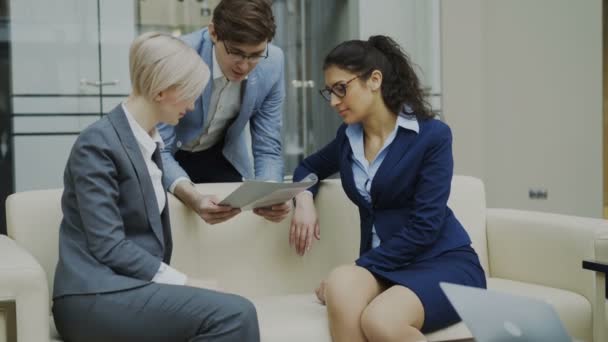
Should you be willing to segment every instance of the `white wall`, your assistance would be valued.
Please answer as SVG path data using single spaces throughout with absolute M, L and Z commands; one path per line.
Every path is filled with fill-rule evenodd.
M 415 64 L 419 65 L 418 73 L 424 86 L 432 88 L 432 92 L 441 93 L 439 51 L 440 44 L 439 23 L 439 1 L 433 0 L 359 0 L 359 39 L 367 40 L 371 35 L 387 35 L 393 38 L 406 52 Z M 434 109 L 440 107 L 440 103 L 434 104 Z
M 442 62 L 445 117 L 454 130 L 456 172 L 481 176 L 486 182 L 489 206 L 529 209 L 598 217 L 602 215 L 602 23 L 601 0 L 572 1 L 568 0 L 484 0 L 447 1 L 442 0 Z M 529 200 L 528 191 L 532 186 L 548 189 L 548 200 Z
M 461 0 L 457 1 L 441 1 L 441 60 L 444 116 L 453 132 L 454 173 L 484 178 L 485 173 L 484 150 L 485 131 L 482 104 L 483 97 L 482 92 L 482 21 L 481 4 L 482 0 Z

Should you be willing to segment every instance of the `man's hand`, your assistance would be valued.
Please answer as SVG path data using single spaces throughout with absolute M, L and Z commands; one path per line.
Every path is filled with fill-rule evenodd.
M 210 224 L 217 224 L 228 220 L 241 212 L 241 210 L 237 208 L 232 208 L 228 206 L 223 206 L 217 205 L 220 201 L 218 197 L 214 195 L 203 195 L 195 188 L 191 182 L 187 181 L 180 181 L 176 186 L 174 190 L 174 195 L 178 198 L 191 209 L 195 211 L 204 221 Z
M 201 195 L 201 196 L 195 210 L 204 221 L 212 225 L 226 221 L 232 218 L 241 212 L 241 210 L 237 208 L 233 208 L 229 206 L 223 206 L 217 205 L 220 201 L 218 197 L 214 195 Z
M 284 203 L 271 206 L 272 207 L 257 208 L 253 210 L 254 213 L 265 218 L 270 221 L 277 223 L 283 221 L 288 215 L 292 208 L 292 201 L 288 201 Z

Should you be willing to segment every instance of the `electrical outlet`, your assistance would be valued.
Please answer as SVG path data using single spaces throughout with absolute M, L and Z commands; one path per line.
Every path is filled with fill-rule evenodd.
M 530 188 L 529 191 L 529 199 L 540 200 L 546 200 L 548 197 L 548 190 L 545 188 Z

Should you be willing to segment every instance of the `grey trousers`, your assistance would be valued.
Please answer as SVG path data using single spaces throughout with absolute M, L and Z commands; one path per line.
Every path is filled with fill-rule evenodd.
M 111 293 L 66 296 L 54 300 L 53 311 L 57 330 L 66 342 L 134 342 L 138 341 L 155 342 L 176 341 L 201 342 L 205 341 L 224 342 L 258 342 L 260 338 L 256 310 L 250 301 L 240 296 L 208 290 L 189 287 L 151 283 L 142 287 Z

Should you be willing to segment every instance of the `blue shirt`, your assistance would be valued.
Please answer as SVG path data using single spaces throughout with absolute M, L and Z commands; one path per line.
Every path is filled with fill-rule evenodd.
M 388 152 L 388 148 L 394 140 L 399 127 L 411 130 L 419 134 L 419 125 L 415 116 L 408 116 L 400 114 L 398 115 L 396 124 L 394 129 L 384 142 L 384 144 L 372 162 L 370 164 L 365 157 L 364 148 L 364 136 L 361 124 L 356 124 L 348 125 L 345 132 L 352 150 L 352 168 L 355 184 L 360 195 L 369 203 L 371 203 L 371 197 L 370 193 L 371 185 L 375 175 L 386 156 Z M 376 232 L 375 227 L 372 227 L 372 248 L 379 246 L 381 242 Z

